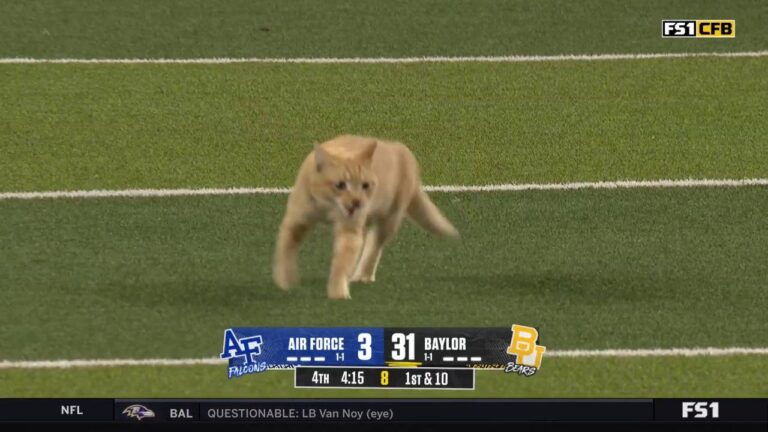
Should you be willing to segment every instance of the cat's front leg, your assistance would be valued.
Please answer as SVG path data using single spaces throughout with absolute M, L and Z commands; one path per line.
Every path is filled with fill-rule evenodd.
M 357 262 L 363 242 L 363 228 L 362 224 L 346 224 L 338 223 L 334 230 L 335 237 L 334 246 L 334 253 L 331 266 L 331 270 L 327 290 L 327 294 L 330 299 L 350 299 L 349 284 L 349 278 Z
M 298 222 L 290 217 L 286 217 L 281 224 L 278 236 L 273 265 L 273 279 L 280 288 L 286 290 L 299 283 L 299 276 L 297 262 L 297 254 L 301 242 L 308 230 L 309 224 L 302 222 Z

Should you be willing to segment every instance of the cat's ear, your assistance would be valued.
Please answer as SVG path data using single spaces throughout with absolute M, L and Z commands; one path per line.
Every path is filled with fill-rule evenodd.
M 363 163 L 370 165 L 372 160 L 372 158 L 377 146 L 377 140 L 371 140 L 364 144 L 364 148 L 358 157 L 358 160 Z
M 317 171 L 320 172 L 324 166 L 326 166 L 330 161 L 330 156 L 317 142 L 314 146 L 314 157 Z

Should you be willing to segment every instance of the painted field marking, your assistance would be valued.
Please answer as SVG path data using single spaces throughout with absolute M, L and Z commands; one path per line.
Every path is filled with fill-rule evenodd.
M 760 51 L 732 52 L 709 52 L 649 53 L 601 54 L 525 55 L 497 56 L 447 56 L 397 57 L 365 58 L 367 57 L 339 58 L 332 57 L 320 58 L 195 58 L 180 59 L 158 58 L 93 58 L 89 59 L 67 58 L 48 59 L 38 58 L 0 58 L 0 64 L 235 64 L 239 63 L 296 64 L 394 64 L 417 63 L 465 63 L 469 62 L 482 63 L 550 62 L 555 61 L 588 61 L 666 59 L 701 57 L 719 57 L 723 58 L 746 57 L 763 57 L 768 56 L 768 50 Z
M 700 348 L 667 348 L 645 349 L 616 349 L 594 350 L 547 350 L 545 356 L 549 358 L 601 358 L 610 357 L 614 358 L 661 357 L 711 357 L 745 355 L 768 355 L 768 347 L 702 347 Z M 226 365 L 228 361 L 217 358 L 192 358 L 190 359 L 89 359 L 67 360 L 6 360 L 0 361 L 0 369 L 59 369 L 139 366 L 186 366 L 209 365 Z
M 755 178 L 753 179 L 691 179 L 669 180 L 632 180 L 592 182 L 508 184 L 474 185 L 437 185 L 423 187 L 428 192 L 494 192 L 544 190 L 614 189 L 655 188 L 719 187 L 768 186 L 768 178 Z M 66 199 L 109 198 L 137 198 L 186 196 L 288 194 L 291 189 L 284 187 L 242 187 L 238 188 L 214 188 L 148 189 L 96 190 L 21 192 L 0 192 L 0 200 Z

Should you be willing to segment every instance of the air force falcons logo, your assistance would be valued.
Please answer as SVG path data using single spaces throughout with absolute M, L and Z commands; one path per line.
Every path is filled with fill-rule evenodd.
M 143 405 L 135 404 L 127 407 L 121 412 L 129 418 L 135 418 L 140 421 L 144 418 L 155 418 L 155 413 L 151 410 Z
M 229 359 L 228 378 L 239 377 L 246 374 L 261 372 L 267 369 L 266 362 L 258 362 L 257 358 L 261 353 L 261 347 L 263 343 L 262 336 L 260 335 L 238 338 L 232 329 L 227 329 L 224 334 L 223 350 L 220 356 L 221 359 Z

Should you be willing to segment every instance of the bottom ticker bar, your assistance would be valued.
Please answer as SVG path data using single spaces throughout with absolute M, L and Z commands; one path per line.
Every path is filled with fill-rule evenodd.
M 664 423 L 686 424 L 751 423 L 765 428 L 768 423 L 768 399 L 522 399 L 250 399 L 220 400 L 180 399 L 176 400 L 156 399 L 130 400 L 100 399 L 0 399 L 0 422 L 65 422 L 204 423 L 262 423 L 373 422 L 377 423 L 400 422 L 462 422 L 471 423 L 486 422 L 507 423 L 562 422 L 659 424 Z M 428 368 L 424 368 L 421 380 L 425 379 Z M 390 371 L 386 368 L 377 368 L 379 372 Z M 393 368 L 405 373 L 406 368 Z M 307 368 L 305 374 L 316 368 Z

